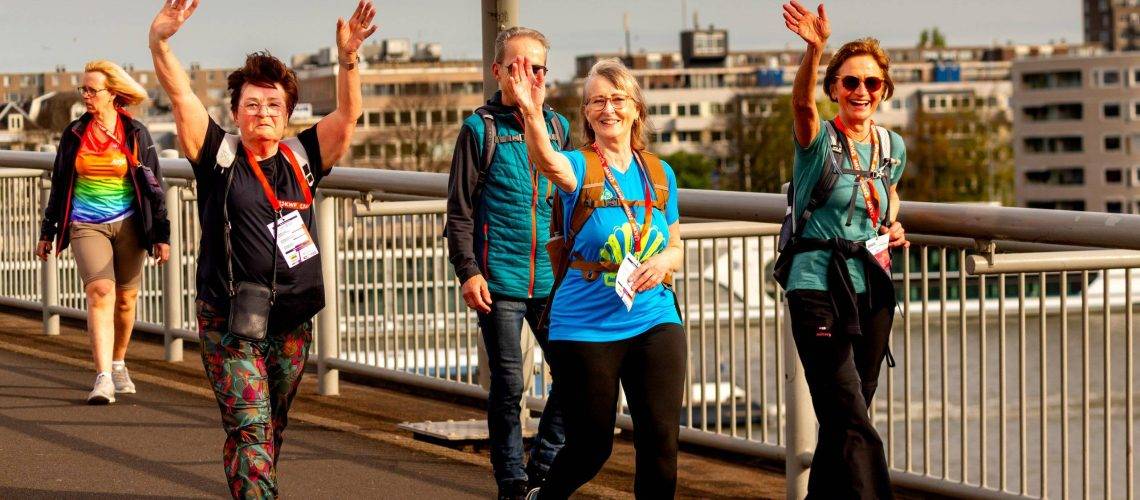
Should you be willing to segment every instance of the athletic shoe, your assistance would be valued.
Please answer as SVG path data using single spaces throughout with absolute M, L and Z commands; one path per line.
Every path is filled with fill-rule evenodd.
M 525 480 L 517 479 L 519 480 L 509 480 L 505 481 L 499 485 L 498 500 L 523 500 L 526 496 L 528 492 L 527 483 Z
M 136 393 L 135 385 L 131 379 L 127 368 L 124 366 L 120 369 L 113 369 L 111 377 L 114 385 L 114 393 L 131 394 Z
M 525 500 L 538 500 L 539 498 L 540 488 L 532 488 L 528 493 L 525 498 Z
M 101 372 L 96 378 L 93 389 L 87 398 L 87 403 L 91 405 L 103 405 L 115 402 L 115 388 L 111 378 Z

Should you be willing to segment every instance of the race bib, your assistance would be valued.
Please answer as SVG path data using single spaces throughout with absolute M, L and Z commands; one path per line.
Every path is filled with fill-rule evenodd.
M 641 265 L 640 261 L 631 253 L 627 253 L 620 266 L 616 274 L 615 283 L 615 291 L 626 307 L 627 311 L 631 310 L 636 293 L 633 288 L 630 282 L 630 277 L 635 270 Z
M 294 210 L 283 216 L 276 223 L 280 231 L 280 235 L 277 239 L 278 247 L 287 264 L 291 268 L 317 255 L 319 250 L 310 235 L 299 212 Z M 270 222 L 267 226 L 272 237 L 274 229 L 274 224 Z
M 891 266 L 889 247 L 889 234 L 884 234 L 870 239 L 865 242 L 865 246 L 882 268 L 890 274 Z

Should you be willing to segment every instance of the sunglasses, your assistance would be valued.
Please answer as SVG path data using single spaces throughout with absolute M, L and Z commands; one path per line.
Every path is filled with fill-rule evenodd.
M 873 93 L 878 91 L 883 87 L 884 79 L 879 77 L 868 77 L 864 79 L 860 79 L 859 77 L 849 75 L 841 77 L 840 80 L 841 85 L 848 91 L 856 91 L 862 83 L 869 92 Z

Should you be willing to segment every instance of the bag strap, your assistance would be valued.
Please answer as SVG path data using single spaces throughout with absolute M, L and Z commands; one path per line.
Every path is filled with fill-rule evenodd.
M 235 172 L 231 167 L 227 173 L 227 178 L 222 201 L 223 208 L 224 246 L 226 254 L 226 272 L 228 293 L 231 298 L 236 294 L 232 262 L 233 258 L 231 235 L 231 224 L 228 212 L 228 199 Z M 275 299 L 277 278 L 277 270 L 276 257 L 279 231 L 278 222 L 281 214 L 277 213 L 274 220 L 274 241 L 272 251 L 273 268 L 271 273 L 270 304 L 274 303 Z
M 830 121 L 824 121 L 823 126 L 827 136 L 829 151 L 828 158 L 819 178 L 814 185 L 808 201 L 800 215 L 796 216 L 794 185 L 789 185 L 788 194 L 789 205 L 792 211 L 793 233 L 793 239 L 801 236 L 806 225 L 816 210 L 826 202 L 838 179 L 839 173 L 843 171 L 846 152 L 846 141 L 840 141 L 834 124 Z

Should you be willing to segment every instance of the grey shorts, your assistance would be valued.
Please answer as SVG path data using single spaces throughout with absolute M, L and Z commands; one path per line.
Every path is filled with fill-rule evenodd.
M 131 216 L 123 220 L 105 224 L 72 222 L 70 245 L 81 278 L 85 287 L 96 280 L 105 279 L 112 280 L 118 289 L 137 289 L 141 282 L 142 267 L 146 257 L 146 252 L 140 245 L 135 222 Z

